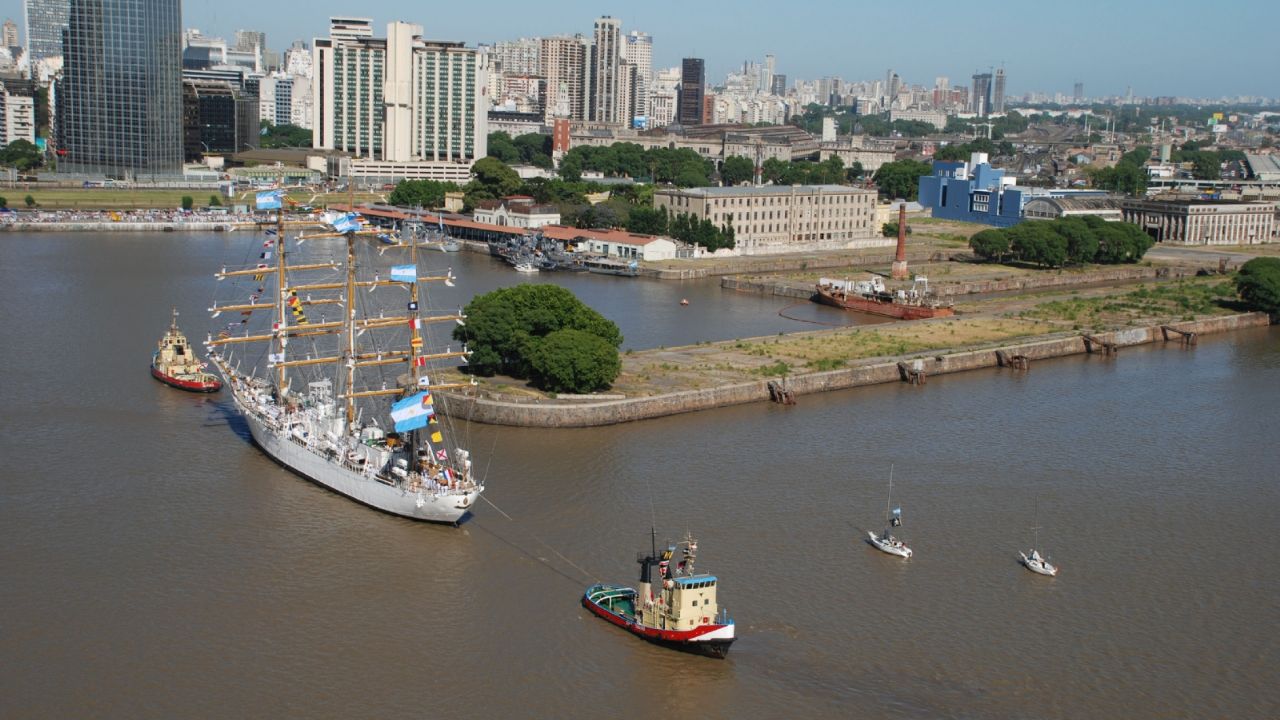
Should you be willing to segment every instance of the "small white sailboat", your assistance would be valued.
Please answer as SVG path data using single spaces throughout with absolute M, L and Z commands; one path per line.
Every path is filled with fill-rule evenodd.
M 868 542 L 875 547 L 883 552 L 909 560 L 913 555 L 913 551 L 901 540 L 891 533 L 891 528 L 902 526 L 902 512 L 901 507 L 893 508 L 891 502 L 893 469 L 891 465 L 888 496 L 886 506 L 886 526 L 880 536 L 868 531 Z
M 1036 547 L 1038 544 L 1038 501 L 1035 510 L 1036 524 L 1032 528 L 1034 535 L 1033 546 L 1029 553 L 1019 552 L 1022 564 L 1029 570 L 1035 573 L 1052 577 L 1057 576 L 1058 568 L 1049 562 L 1047 558 L 1041 555 Z

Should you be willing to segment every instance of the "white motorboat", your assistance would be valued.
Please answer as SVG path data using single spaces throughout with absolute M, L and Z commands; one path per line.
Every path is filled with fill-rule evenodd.
M 522 262 L 514 265 L 515 272 L 526 273 L 536 273 L 540 270 L 535 265 L 529 262 Z
M 1058 568 L 1052 564 L 1045 558 L 1039 554 L 1038 550 L 1032 549 L 1029 555 L 1025 553 L 1019 553 L 1022 563 L 1026 568 L 1035 573 L 1052 577 L 1056 576 L 1058 572 Z
M 902 510 L 900 506 L 893 509 L 891 502 L 893 469 L 891 465 L 888 494 L 886 504 L 886 526 L 880 536 L 868 531 L 868 542 L 873 546 L 883 552 L 907 559 L 912 558 L 913 552 L 903 541 L 891 534 L 890 528 L 902 526 Z
M 908 547 L 902 541 L 891 534 L 887 530 L 880 536 L 868 531 L 868 542 L 881 551 L 907 559 L 912 557 L 913 551 Z

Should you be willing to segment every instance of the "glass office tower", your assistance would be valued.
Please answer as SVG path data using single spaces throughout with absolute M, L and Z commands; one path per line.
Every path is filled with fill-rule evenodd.
M 180 0 L 71 0 L 68 27 L 64 35 L 64 71 L 58 90 L 58 171 L 65 173 L 135 180 L 173 179 L 182 175 L 182 93 Z

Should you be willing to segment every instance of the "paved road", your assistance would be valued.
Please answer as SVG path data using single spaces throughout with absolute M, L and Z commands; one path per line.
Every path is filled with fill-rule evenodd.
M 1259 255 L 1257 253 L 1217 250 L 1211 248 L 1185 247 L 1162 245 L 1157 245 L 1147 252 L 1143 259 L 1187 265 L 1217 266 L 1219 258 L 1228 258 L 1228 262 L 1232 265 L 1239 265 Z

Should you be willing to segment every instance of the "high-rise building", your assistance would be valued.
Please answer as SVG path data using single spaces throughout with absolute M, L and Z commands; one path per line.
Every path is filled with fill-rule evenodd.
M 778 97 L 782 97 L 786 95 L 787 79 L 787 75 L 775 73 L 772 77 L 771 89 L 770 94 Z
M 12 93 L 4 84 L 0 82 L 0 147 L 6 146 L 10 143 L 19 140 L 35 143 L 35 122 L 34 99 L 31 95 Z
M 372 24 L 336 18 L 331 21 L 331 36 L 314 42 L 312 91 L 314 104 L 313 145 L 318 148 L 341 150 L 365 159 L 395 163 L 444 163 L 468 165 L 487 154 L 487 68 L 483 56 L 459 42 L 424 41 L 421 26 L 400 22 L 389 23 L 386 38 L 374 38 L 363 30 Z
M 235 34 L 236 42 L 236 49 L 245 52 L 250 52 L 256 50 L 261 53 L 265 53 L 267 48 L 265 32 L 250 30 L 237 30 Z
M 25 0 L 25 18 L 28 45 L 27 53 L 33 63 L 46 58 L 63 55 L 62 42 L 63 31 L 67 29 L 70 4 L 68 0 Z
M 772 54 L 766 54 L 764 65 L 761 72 L 760 81 L 758 87 L 758 92 L 765 94 L 772 94 L 773 80 L 776 70 L 776 57 Z
M 1082 82 L 1075 82 L 1073 90 L 1073 99 L 1076 104 L 1081 103 L 1084 98 L 1084 86 Z
M 649 113 L 649 95 L 651 91 L 653 77 L 652 66 L 652 37 L 645 32 L 633 31 L 626 35 L 623 47 L 623 59 L 634 67 L 634 86 L 631 90 L 632 117 L 647 117 Z
M 1003 67 L 996 70 L 994 78 L 991 106 L 992 113 L 1003 113 L 1005 109 L 1005 85 L 1006 77 Z
M 185 159 L 192 162 L 209 153 L 230 154 L 257 147 L 259 122 L 259 97 L 243 89 L 238 83 L 220 80 L 188 79 L 183 81 L 183 134 Z
M 704 109 L 705 85 L 705 64 L 702 58 L 684 58 L 682 62 L 681 75 L 681 83 L 677 99 L 676 122 L 681 125 L 690 126 L 702 124 Z
M 284 54 L 283 71 L 294 76 L 310 79 L 312 77 L 313 61 L 311 50 L 305 41 L 297 40 Z
M 6 19 L 3 24 L 2 43 L 4 47 L 10 48 L 19 46 L 18 28 L 16 23 L 11 19 Z
M 991 111 L 991 89 L 992 75 L 988 73 L 977 73 L 972 76 L 973 84 L 971 98 L 970 111 L 981 117 L 987 117 Z
M 582 121 L 587 119 L 587 72 L 588 44 L 582 35 L 571 37 L 560 37 L 542 38 L 540 50 L 541 75 L 546 79 L 545 112 L 548 118 L 559 117 Z
M 183 154 L 181 43 L 182 34 L 180 0 L 71 0 L 65 39 L 63 79 L 58 87 L 59 171 L 76 174 L 125 178 L 170 178 L 181 175 Z
M 589 111 L 589 120 L 610 123 L 623 122 L 619 85 L 622 80 L 621 66 L 622 56 L 620 20 L 607 16 L 596 19 L 591 52 L 591 77 Z
M 358 18 L 330 18 L 330 38 L 317 38 L 313 44 L 313 96 L 314 100 L 313 143 L 314 148 L 341 150 L 358 157 L 376 158 L 381 156 L 383 144 L 383 99 L 386 40 L 372 38 L 372 19 Z
M 493 48 L 492 56 L 496 64 L 495 70 L 499 70 L 505 75 L 538 75 L 541 71 L 540 53 L 541 41 L 537 38 L 520 38 L 519 40 L 496 43 Z

